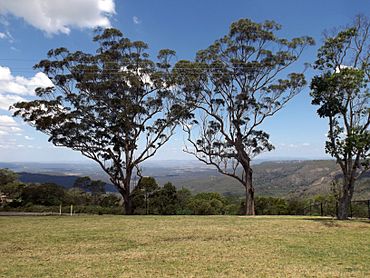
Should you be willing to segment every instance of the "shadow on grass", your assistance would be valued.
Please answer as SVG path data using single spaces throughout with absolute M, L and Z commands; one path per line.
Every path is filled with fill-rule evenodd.
M 334 218 L 330 219 L 326 218 L 304 218 L 304 220 L 307 220 L 317 222 L 327 227 L 339 227 L 340 225 L 340 223 L 363 223 L 370 225 L 370 219 L 360 219 L 356 218 L 345 220 L 339 220 Z

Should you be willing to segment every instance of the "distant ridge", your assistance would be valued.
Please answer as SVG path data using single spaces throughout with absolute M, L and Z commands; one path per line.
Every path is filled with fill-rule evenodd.
M 341 174 L 334 160 L 296 160 L 292 161 L 282 160 L 277 161 L 260 161 L 260 163 L 253 165 L 253 177 L 257 195 L 286 197 L 290 196 L 301 197 L 313 196 L 319 194 L 326 194 L 330 192 L 330 185 L 334 177 Z M 147 176 L 153 176 L 162 185 L 167 182 L 171 182 L 178 188 L 184 187 L 189 189 L 194 192 L 218 192 L 222 194 L 244 195 L 244 189 L 238 182 L 217 172 L 213 167 L 207 166 L 197 161 L 178 161 L 175 163 L 147 163 L 143 165 L 143 174 Z M 76 178 L 80 176 L 88 176 L 94 179 L 99 179 L 109 183 L 109 178 L 97 165 L 84 163 L 77 164 L 63 163 L 52 164 L 34 163 L 0 163 L 0 168 L 8 168 L 20 174 L 20 179 L 24 182 L 51 182 L 59 184 L 68 188 L 72 186 Z M 355 198 L 370 199 L 370 173 L 368 172 L 357 182 L 355 193 Z M 108 191 L 115 191 L 114 186 L 110 185 L 107 188 Z
M 62 186 L 66 188 L 70 188 L 74 186 L 73 185 L 75 181 L 79 176 L 69 175 L 55 175 L 43 174 L 31 173 L 22 172 L 18 173 L 20 181 L 26 183 L 54 183 Z M 109 184 L 106 184 L 105 189 L 109 192 L 116 192 L 116 190 L 113 185 Z

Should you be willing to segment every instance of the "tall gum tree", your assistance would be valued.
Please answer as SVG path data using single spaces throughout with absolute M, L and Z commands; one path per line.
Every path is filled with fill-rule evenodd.
M 97 162 L 108 175 L 111 181 L 123 197 L 125 214 L 132 214 L 131 189 L 131 179 L 142 162 L 155 155 L 156 151 L 168 141 L 184 111 L 171 97 L 168 80 L 171 56 L 175 54 L 173 50 L 160 50 L 157 64 L 151 60 L 146 52 L 148 45 L 140 41 L 131 41 L 123 36 L 119 30 L 113 29 L 99 30 L 94 40 L 99 46 L 95 54 L 89 54 L 81 51 L 71 52 L 64 48 L 53 49 L 48 52 L 48 59 L 41 61 L 34 67 L 43 71 L 53 83 L 53 87 L 35 89 L 38 99 L 30 102 L 21 102 L 14 105 L 14 116 L 20 116 L 28 123 L 49 136 L 49 140 L 56 146 L 62 146 L 78 151 L 83 155 Z
M 319 106 L 317 112 L 320 117 L 328 119 L 329 127 L 325 151 L 335 158 L 342 172 L 342 181 L 341 190 L 338 201 L 338 219 L 347 219 L 351 200 L 353 196 L 356 180 L 369 169 L 370 151 L 370 95 L 368 86 L 370 81 L 370 24 L 369 19 L 363 16 L 358 16 L 352 25 L 345 28 L 338 32 L 333 36 L 327 36 L 323 45 L 319 50 L 315 68 L 321 71 L 321 75 L 315 76 L 311 83 L 312 104 Z
M 179 94 L 185 102 L 190 103 L 196 111 L 196 120 L 183 122 L 183 127 L 186 132 L 189 144 L 185 151 L 192 154 L 206 164 L 215 166 L 219 172 L 237 180 L 245 187 L 246 193 L 245 202 L 247 215 L 255 215 L 251 160 L 261 152 L 273 150 L 273 146 L 269 141 L 269 135 L 260 128 L 261 124 L 268 118 L 273 116 L 307 84 L 302 73 L 287 72 L 289 67 L 298 60 L 306 46 L 314 44 L 313 38 L 307 37 L 295 38 L 291 40 L 277 37 L 275 33 L 279 31 L 282 26 L 272 21 L 266 21 L 262 23 L 255 23 L 248 19 L 241 19 L 231 25 L 229 33 L 204 50 L 198 51 L 195 61 L 178 61 L 173 70 L 179 90 Z

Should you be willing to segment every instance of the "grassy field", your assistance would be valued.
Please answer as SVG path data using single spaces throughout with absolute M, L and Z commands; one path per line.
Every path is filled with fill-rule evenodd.
M 146 217 L 140 216 L 127 217 L 123 216 L 81 216 L 65 217 L 0 217 L 0 277 L 250 277 L 370 277 L 370 221 L 337 221 L 321 218 L 285 217 L 194 216 L 150 216 Z

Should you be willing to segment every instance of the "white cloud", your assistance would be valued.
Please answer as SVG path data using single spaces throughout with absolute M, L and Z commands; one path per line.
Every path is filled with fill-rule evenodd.
M 9 144 L 11 140 L 15 140 L 15 139 L 11 137 L 22 132 L 22 130 L 23 129 L 19 128 L 18 123 L 11 117 L 7 115 L 0 115 L 0 139 L 1 143 L 5 143 Z
M 6 40 L 10 43 L 13 43 L 14 42 L 14 38 L 13 37 L 9 31 L 7 31 L 4 33 L 5 32 L 0 32 L 0 39 Z M 0 23 L 1 25 L 1 20 Z M 1 7 L 1 3 L 0 5 Z
M 14 95 L 4 95 L 0 94 L 0 109 L 7 110 L 8 110 L 11 105 L 17 102 L 24 101 L 25 101 L 25 99 L 21 97 Z
M 26 135 L 24 138 L 27 140 L 34 140 L 34 138 Z
M 295 148 L 300 147 L 296 144 L 289 144 L 288 147 L 291 148 Z
M 140 19 L 136 16 L 133 16 L 133 23 L 136 24 L 140 24 L 141 23 Z
M 31 96 L 35 94 L 34 91 L 37 87 L 47 87 L 53 85 L 49 78 L 45 74 L 40 72 L 35 74 L 36 75 L 30 78 L 26 78 L 22 76 L 13 76 L 9 68 L 0 66 L 0 110 L 8 110 L 10 106 L 16 102 L 23 101 L 25 96 Z
M 31 0 L 0 0 L 0 14 L 5 15 L 10 14 L 21 18 L 29 24 L 45 32 L 49 35 L 61 33 L 68 34 L 72 28 L 84 28 L 107 27 L 111 26 L 109 17 L 115 14 L 115 7 L 114 0 Z
M 0 137 L 5 136 L 3 135 L 7 135 L 10 133 L 6 132 L 8 131 L 0 130 Z
M 11 126 L 9 130 L 12 132 L 16 132 L 15 133 L 17 132 L 21 132 L 23 130 L 18 127 L 12 126 L 12 128 Z M 21 134 L 17 133 L 16 135 L 20 135 Z
M 23 131 L 19 126 L 17 122 L 11 117 L 7 115 L 0 115 L 0 142 L 3 147 L 8 147 L 13 146 L 15 145 L 17 141 L 14 137 L 14 135 L 18 135 L 19 134 Z
M 277 144 L 277 147 L 280 149 L 294 149 L 303 148 L 307 148 L 311 146 L 312 146 L 312 144 L 307 142 L 303 142 L 305 143 L 283 143 Z
M 11 117 L 6 115 L 0 115 L 0 128 L 3 127 L 9 127 L 9 128 L 13 126 L 13 127 L 18 125 L 17 124 L 15 120 Z

